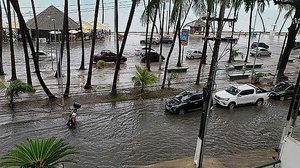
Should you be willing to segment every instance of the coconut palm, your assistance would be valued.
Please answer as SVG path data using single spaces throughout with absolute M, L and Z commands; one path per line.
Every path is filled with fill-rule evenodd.
M 37 55 L 34 54 L 35 52 L 34 46 L 30 35 L 28 27 L 27 28 L 26 23 L 22 14 L 20 10 L 19 2 L 17 1 L 11 1 L 11 3 L 18 17 L 19 25 L 20 25 L 20 29 L 23 29 L 25 32 L 26 37 L 22 37 L 22 38 L 26 38 L 29 44 L 33 58 L 34 65 L 36 74 L 39 81 L 44 91 L 50 99 L 52 99 L 56 98 L 51 92 L 48 88 L 43 80 L 43 79 L 40 72 L 39 66 L 38 59 Z M 33 16 L 36 18 L 36 15 Z
M 86 89 L 90 89 L 91 87 L 92 68 L 93 63 L 93 59 L 95 47 L 96 36 L 97 28 L 98 12 L 99 12 L 100 0 L 96 0 L 95 12 L 94 17 L 94 22 L 92 36 L 92 41 L 91 52 L 90 56 L 89 65 L 87 81 L 84 88 Z
M 114 75 L 112 88 L 111 93 L 112 95 L 116 95 L 117 93 L 117 81 L 118 75 L 120 68 L 121 58 L 123 54 L 125 47 L 128 35 L 131 25 L 135 11 L 136 7 L 140 1 L 141 0 L 132 0 L 132 2 L 128 19 L 126 27 L 124 34 L 124 35 L 120 49 L 120 51 L 118 55 L 117 54 L 117 59 L 115 68 L 115 72 Z
M 57 139 L 53 137 L 52 138 L 40 139 L 27 139 L 27 144 L 19 144 L 13 149 L 3 156 L 1 161 L 0 166 L 7 167 L 21 167 L 48 168 L 52 168 L 61 164 L 61 163 L 74 162 L 73 160 L 69 159 L 64 159 L 67 157 L 78 153 L 75 148 L 67 143 L 62 139 Z
M 245 0 L 245 10 L 247 13 L 250 9 L 249 27 L 248 25 L 249 31 L 248 29 L 249 34 L 248 36 L 247 51 L 245 61 L 246 63 L 248 60 L 248 59 L 250 48 L 251 35 L 252 31 L 252 26 L 253 12 L 255 1 L 256 0 Z
M 205 8 L 206 8 L 206 18 L 207 18 L 206 22 L 205 35 L 204 44 L 203 44 L 201 60 L 200 59 L 198 70 L 196 82 L 196 85 L 199 85 L 200 81 L 200 76 L 203 63 L 204 64 L 206 64 L 206 60 L 207 54 L 206 56 L 208 44 L 208 39 L 207 39 L 209 36 L 210 22 L 208 18 L 210 18 L 212 13 L 214 9 L 214 1 L 212 0 L 206 0 L 204 3 L 204 0 L 194 0 L 196 12 L 198 15 L 202 13 Z
M 280 61 L 277 68 L 278 72 L 276 81 L 279 82 L 283 80 L 284 80 L 284 73 L 291 51 L 294 47 L 297 33 L 298 33 L 300 28 L 299 24 L 300 14 L 300 2 L 299 0 L 295 0 L 285 1 L 274 0 L 274 3 L 277 4 L 290 5 L 294 7 L 295 11 L 293 19 L 289 28 L 288 27 L 288 31 L 287 42 L 282 55 L 281 56 Z
M 149 85 L 154 84 L 157 80 L 158 78 L 153 74 L 149 72 L 147 68 L 142 68 L 136 65 L 135 68 L 136 66 L 136 71 L 135 76 L 132 77 L 132 81 L 134 82 L 134 86 L 138 86 L 141 87 L 141 92 L 143 92 L 145 87 Z
M 26 72 L 27 80 L 27 84 L 32 86 L 32 82 L 31 73 L 29 59 L 27 44 L 27 42 L 25 36 L 25 32 L 22 28 L 20 31 L 21 31 L 22 40 L 24 53 L 25 60 Z
M 85 63 L 84 59 L 85 61 L 84 56 L 85 55 L 84 48 L 84 35 L 82 25 L 81 11 L 80 4 L 80 0 L 77 0 L 78 14 L 79 22 L 79 26 L 81 27 L 79 27 L 81 39 L 82 56 L 81 60 L 81 64 L 79 69 L 82 70 L 86 69 L 85 68 L 84 63 Z
M 64 28 L 63 33 L 64 31 L 63 36 L 67 37 L 66 38 L 66 42 L 67 58 L 67 73 L 66 88 L 64 93 L 64 97 L 68 97 L 69 96 L 70 88 L 70 74 L 71 76 L 70 69 L 70 51 L 69 34 L 69 26 L 68 22 L 69 24 L 68 17 L 69 19 L 68 14 L 68 0 L 65 0 L 64 11 L 64 23 L 63 30 Z
M 5 96 L 9 98 L 10 104 L 10 105 L 13 109 L 14 102 L 15 98 L 16 98 L 20 95 L 18 94 L 25 93 L 34 93 L 35 91 L 35 90 L 32 86 L 25 83 L 20 80 L 16 79 L 16 80 L 11 81 L 9 86 L 7 88 L 5 94 Z
M 5 74 L 3 68 L 3 60 L 2 56 L 3 56 L 2 50 L 3 40 L 3 23 L 2 16 L 2 12 L 1 1 L 0 3 L 0 75 L 4 75 Z
M 10 50 L 11 60 L 11 74 L 12 72 L 11 80 L 16 80 L 17 78 L 16 74 L 15 57 L 14 50 L 13 37 L 12 28 L 11 13 L 11 9 L 10 0 L 7 0 L 7 10 L 8 14 L 7 16 L 8 20 L 9 32 Z
M 163 79 L 161 89 L 163 89 L 165 88 L 165 84 L 167 75 L 167 71 L 170 58 L 174 48 L 178 31 L 180 30 L 180 23 L 181 17 L 180 17 L 182 13 L 182 9 L 184 2 L 184 0 L 175 0 L 174 3 L 174 4 L 171 17 L 169 22 L 174 24 L 176 21 L 176 26 L 175 31 L 173 37 L 173 41 L 171 46 L 169 50 L 168 57 L 167 55 L 165 66 Z

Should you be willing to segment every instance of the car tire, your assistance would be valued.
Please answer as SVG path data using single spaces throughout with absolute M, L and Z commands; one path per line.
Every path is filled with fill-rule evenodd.
M 232 102 L 228 104 L 228 108 L 231 110 L 235 108 L 236 104 L 233 102 Z
M 186 110 L 182 108 L 183 109 L 179 109 L 178 114 L 180 115 L 184 115 L 186 112 Z
M 279 100 L 284 101 L 285 99 L 284 95 L 283 97 L 282 95 L 279 99 Z
M 262 106 L 264 102 L 264 100 L 262 99 L 258 99 L 256 102 L 256 106 Z
M 194 59 L 193 55 L 192 57 L 191 55 L 190 59 Z

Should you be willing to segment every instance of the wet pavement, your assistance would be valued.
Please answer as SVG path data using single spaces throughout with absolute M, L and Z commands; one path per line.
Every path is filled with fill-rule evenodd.
M 8 102 L 1 96 L 0 131 L 0 156 L 16 144 L 24 142 L 29 137 L 41 137 L 54 136 L 64 138 L 79 149 L 80 154 L 76 156 L 77 164 L 70 167 L 134 167 L 142 165 L 147 165 L 163 161 L 193 156 L 200 124 L 200 112 L 194 112 L 183 115 L 172 115 L 164 112 L 164 99 L 143 100 L 93 104 L 85 105 L 79 110 L 78 127 L 74 130 L 68 130 L 66 124 L 69 108 L 53 107 L 46 104 L 38 108 L 29 108 L 17 109 L 13 112 L 4 106 Z M 207 145 L 206 154 L 221 161 L 226 167 L 237 168 L 255 164 L 252 162 L 264 159 L 259 153 L 263 151 L 268 151 L 278 146 L 285 119 L 289 106 L 289 101 L 278 101 L 268 100 L 263 107 L 249 106 L 230 110 L 223 108 L 215 107 L 210 116 L 207 134 Z M 119 85 L 123 89 L 132 87 L 131 76 L 135 73 L 134 65 L 139 64 L 139 58 L 133 55 L 134 49 L 140 47 L 139 40 L 143 37 L 138 34 L 131 34 L 124 55 L 128 57 L 128 61 L 121 67 Z M 71 96 L 86 93 L 83 87 L 85 83 L 87 71 L 79 71 L 81 50 L 79 41 L 71 44 L 72 74 L 71 81 L 72 85 Z M 272 56 L 258 58 L 257 62 L 265 64 L 259 71 L 274 73 L 279 56 L 283 38 L 265 36 L 261 38 L 270 45 Z M 111 85 L 114 64 L 107 64 L 104 69 L 93 69 L 93 92 L 99 94 L 108 92 Z M 183 65 L 189 67 L 187 74 L 179 74 L 173 87 L 189 88 L 195 81 L 199 60 L 184 60 Z M 40 62 L 43 76 L 50 89 L 57 95 L 59 95 L 56 78 L 52 77 L 54 73 L 51 69 L 51 60 L 44 60 Z M 25 67 L 20 43 L 16 50 L 18 78 L 25 80 Z M 229 81 L 225 71 L 219 71 L 216 80 L 216 90 L 220 89 L 236 82 Z M 300 67 L 298 58 L 294 63 L 289 63 L 287 72 L 293 81 L 296 76 L 296 72 Z M 7 74 L 2 80 L 9 81 L 10 74 L 8 46 L 4 47 L 5 56 L 4 61 L 6 65 L 4 69 Z M 105 48 L 113 48 L 113 40 L 108 40 L 97 43 L 96 54 Z M 190 37 L 190 48 L 201 48 L 203 41 L 198 37 Z M 242 35 L 236 48 L 245 53 L 247 38 Z M 46 98 L 34 77 L 34 85 L 37 90 L 35 97 Z M 158 63 L 153 63 L 151 70 L 162 78 L 162 71 L 158 71 Z M 175 47 L 170 67 L 175 66 L 178 52 Z M 228 56 L 224 56 L 219 62 L 219 66 L 225 68 Z M 167 55 L 169 45 L 164 45 L 164 56 Z M 50 46 L 44 43 L 41 47 L 45 52 Z M 299 56 L 298 50 L 293 52 L 292 58 Z M 208 73 L 209 66 L 205 65 L 204 74 Z M 296 128 L 295 137 L 300 139 L 300 135 Z M 89 55 L 89 49 L 86 49 L 86 63 Z M 242 160 L 248 160 L 252 158 L 251 163 L 243 163 Z M 221 50 L 226 48 L 227 43 L 222 43 Z M 23 100 L 30 99 L 28 95 L 24 95 Z M 240 158 L 241 162 L 236 162 L 235 158 Z M 249 57 L 249 62 L 253 61 L 253 57 Z

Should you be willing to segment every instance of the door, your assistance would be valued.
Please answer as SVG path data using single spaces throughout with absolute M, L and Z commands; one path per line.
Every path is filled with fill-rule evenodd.
M 238 99 L 237 104 L 244 104 L 253 103 L 255 103 L 253 102 L 257 100 L 254 100 L 254 89 L 247 89 L 249 90 L 244 90 L 239 93 L 238 95 Z
M 294 95 L 294 86 L 291 86 L 287 88 L 286 91 L 286 97 L 287 99 L 291 99 Z
M 189 103 L 188 108 L 191 109 L 197 109 L 202 108 L 202 104 L 201 102 L 202 96 L 200 94 L 196 94 L 196 95 L 191 96 L 189 100 Z

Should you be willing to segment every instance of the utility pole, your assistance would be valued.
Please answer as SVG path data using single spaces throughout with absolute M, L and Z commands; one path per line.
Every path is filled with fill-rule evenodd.
M 211 110 L 212 100 L 212 96 L 216 74 L 217 68 L 218 62 L 217 64 L 218 58 L 220 45 L 221 41 L 221 37 L 223 28 L 223 24 L 226 4 L 224 4 L 226 3 L 222 1 L 219 3 L 221 3 L 218 22 L 218 26 L 214 47 L 214 49 L 211 62 L 210 70 L 208 78 L 207 85 L 203 90 L 203 96 L 204 102 L 203 107 L 203 111 L 201 115 L 201 119 L 199 132 L 197 141 L 197 145 L 195 153 L 195 157 L 194 160 L 197 168 L 203 168 L 202 165 L 204 155 L 205 143 L 205 137 L 207 128 L 208 118 L 209 113 Z

